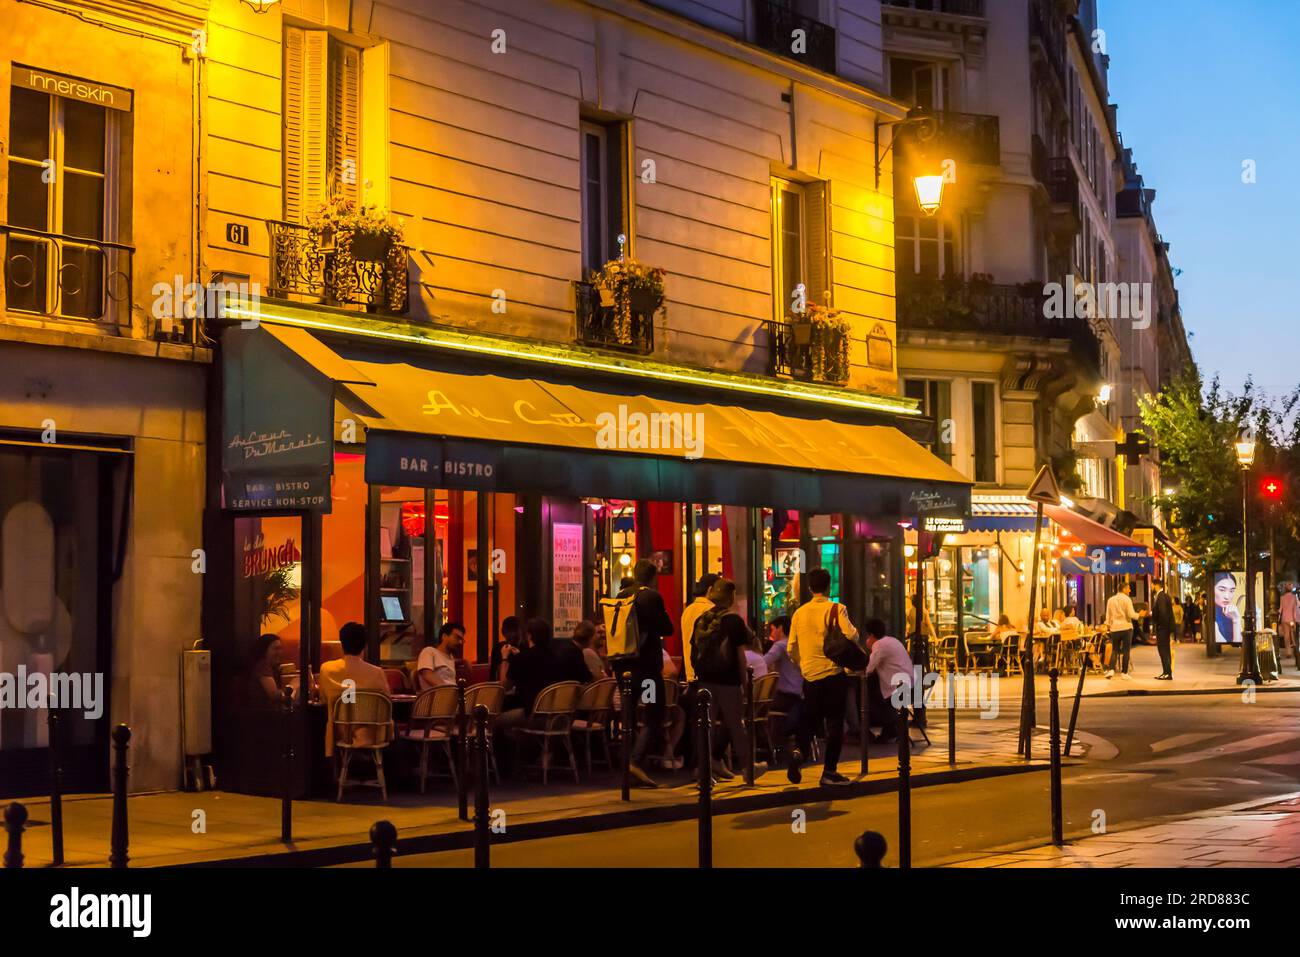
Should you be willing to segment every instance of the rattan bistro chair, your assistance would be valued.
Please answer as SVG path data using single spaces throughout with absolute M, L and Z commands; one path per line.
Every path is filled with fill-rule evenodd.
M 487 747 L 490 771 L 499 786 L 500 776 L 496 761 L 494 743 L 494 733 L 495 721 L 503 709 L 505 697 L 505 688 L 501 682 L 482 682 L 468 687 L 466 691 L 466 713 L 470 719 L 467 726 L 467 732 L 472 739 L 474 732 L 472 718 L 476 706 L 482 704 L 488 712 L 487 730 Z
M 576 759 L 571 737 L 572 725 L 575 715 L 575 710 L 583 686 L 574 680 L 552 684 L 538 693 L 529 722 L 518 729 L 521 736 L 539 739 L 541 747 L 540 764 L 532 767 L 540 767 L 543 785 L 547 782 L 550 765 L 550 743 L 554 740 L 561 742 L 568 753 L 570 770 L 573 774 L 575 783 L 579 781 Z
M 432 745 L 440 745 L 446 758 L 451 780 L 458 786 L 457 768 L 452 749 L 452 742 L 456 732 L 455 724 L 458 688 L 452 684 L 429 689 L 421 693 L 413 703 L 409 729 L 401 733 L 400 738 L 416 743 L 420 753 L 418 775 L 421 794 L 425 793 L 427 780 L 431 775 L 429 768 L 429 750 Z
M 769 716 L 779 676 L 777 672 L 771 671 L 754 679 L 752 686 L 754 727 L 750 731 L 757 745 L 759 738 L 759 728 L 763 729 L 763 736 L 767 742 L 768 759 L 772 759 L 773 752 Z
M 357 690 L 353 701 L 349 702 L 342 697 L 336 700 L 332 717 L 332 732 L 334 736 L 334 748 L 339 757 L 338 789 L 336 800 L 341 800 L 344 788 L 350 784 L 380 788 L 383 799 L 388 801 L 383 764 L 383 752 L 393 740 L 392 706 L 391 699 L 382 692 Z M 375 765 L 376 777 L 373 781 L 348 781 L 349 767 L 354 754 L 360 751 L 368 752 Z
M 613 700 L 617 682 L 615 678 L 602 678 L 592 682 L 583 688 L 575 708 L 579 716 L 572 721 L 572 731 L 582 736 L 589 776 L 593 770 L 592 747 L 591 737 L 597 737 L 602 743 L 603 759 L 606 766 L 612 768 L 611 753 L 611 721 L 613 714 Z

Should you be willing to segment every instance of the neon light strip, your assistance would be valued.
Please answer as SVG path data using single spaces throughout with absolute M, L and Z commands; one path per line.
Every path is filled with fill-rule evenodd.
M 701 376 L 650 369 L 633 369 L 614 363 L 600 360 L 525 352 L 508 348 L 433 337 L 367 329 L 327 322 L 312 318 L 299 318 L 251 311 L 238 307 L 227 306 L 224 313 L 231 318 L 278 322 L 303 327 L 410 343 L 426 347 L 437 347 L 570 367 L 685 383 L 699 383 Z M 870 399 L 814 393 L 797 388 L 766 387 L 758 383 L 742 383 L 726 380 L 707 380 L 710 386 L 740 392 L 755 393 L 899 414 L 921 416 L 920 408 L 882 398 Z

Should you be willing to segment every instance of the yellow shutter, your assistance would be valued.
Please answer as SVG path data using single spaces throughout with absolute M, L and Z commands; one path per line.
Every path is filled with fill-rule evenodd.
M 805 202 L 805 214 L 806 284 L 808 301 L 824 306 L 828 304 L 826 294 L 831 285 L 828 234 L 828 184 L 824 182 L 808 183 L 804 188 Z
M 336 42 L 331 45 L 329 57 L 330 63 L 328 169 L 330 194 L 357 202 L 360 195 L 361 169 L 360 129 L 361 79 L 361 52 L 358 48 Z
M 304 223 L 326 199 L 328 62 L 328 33 L 289 26 L 285 28 L 284 109 L 284 193 L 285 217 L 289 222 Z

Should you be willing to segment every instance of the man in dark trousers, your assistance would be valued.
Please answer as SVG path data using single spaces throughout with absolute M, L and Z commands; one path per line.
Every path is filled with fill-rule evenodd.
M 1152 621 L 1156 633 L 1158 649 L 1162 665 L 1162 673 L 1156 676 L 1156 680 L 1172 680 L 1172 657 L 1171 642 L 1175 624 L 1172 600 L 1162 582 L 1157 580 L 1154 584 L 1155 593 L 1153 598 Z
M 622 670 L 631 670 L 634 702 L 645 702 L 644 719 L 633 745 L 630 761 L 630 773 L 633 780 L 641 787 L 657 787 L 657 783 L 644 771 L 643 762 L 647 753 L 659 754 L 662 750 L 664 714 L 663 657 L 663 639 L 674 630 L 662 597 L 653 586 L 658 573 L 655 563 L 641 558 L 633 567 L 632 576 L 633 582 L 620 591 L 619 598 L 635 595 L 633 605 L 637 616 L 640 644 L 638 657 L 625 662 L 615 662 L 616 677 L 621 679 Z

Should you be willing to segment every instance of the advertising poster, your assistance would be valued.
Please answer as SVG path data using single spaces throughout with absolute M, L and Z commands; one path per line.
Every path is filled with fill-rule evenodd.
M 582 556 L 583 552 L 583 525 L 556 522 L 552 530 L 553 563 L 552 574 L 554 634 L 558 637 L 568 637 L 582 618 L 583 588 Z

